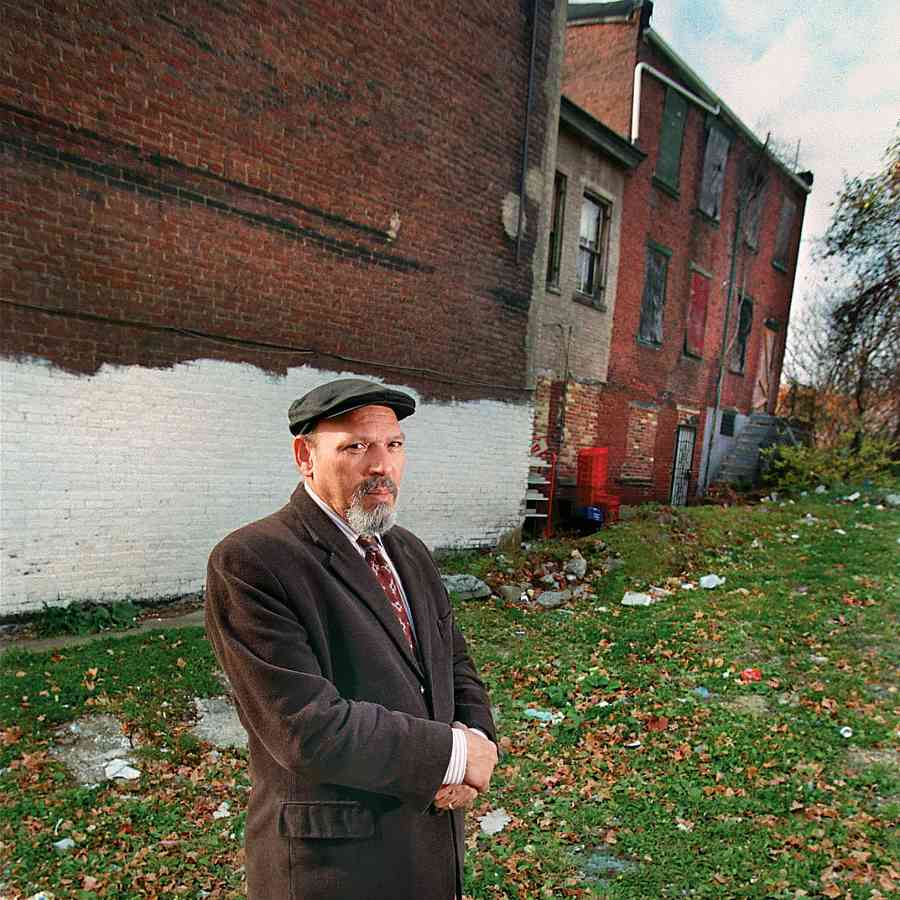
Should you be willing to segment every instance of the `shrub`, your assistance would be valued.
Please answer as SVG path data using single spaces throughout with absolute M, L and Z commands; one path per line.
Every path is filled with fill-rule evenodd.
M 130 627 L 134 622 L 140 610 L 130 601 L 120 601 L 105 605 L 87 602 L 73 603 L 67 606 L 50 606 L 45 603 L 41 612 L 33 618 L 32 625 L 36 634 L 41 637 L 49 637 L 61 635 L 83 635 Z
M 837 483 L 848 484 L 890 476 L 892 470 L 892 455 L 896 450 L 896 445 L 885 438 L 865 436 L 859 448 L 853 448 L 853 431 L 846 431 L 834 446 L 824 448 L 816 447 L 779 445 L 762 451 L 765 456 L 765 480 L 768 485 L 781 490 L 797 490 L 813 488 L 819 484 L 831 485 Z

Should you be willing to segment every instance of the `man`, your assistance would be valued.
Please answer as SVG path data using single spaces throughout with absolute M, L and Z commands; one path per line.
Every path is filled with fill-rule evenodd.
M 249 734 L 251 789 L 245 832 L 248 893 L 251 900 L 447 900 L 462 895 L 463 807 L 488 786 L 498 756 L 488 697 L 454 620 L 450 602 L 428 550 L 412 533 L 392 524 L 405 461 L 404 437 L 398 422 L 416 410 L 412 397 L 360 379 L 341 379 L 316 388 L 292 404 L 289 413 L 294 453 L 303 481 L 284 508 L 227 536 L 213 551 L 208 567 L 206 625 L 214 650 L 231 683 L 239 714 Z

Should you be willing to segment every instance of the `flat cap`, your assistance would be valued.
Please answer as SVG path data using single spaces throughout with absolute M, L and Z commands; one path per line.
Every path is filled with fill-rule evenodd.
M 363 379 L 349 378 L 334 380 L 315 388 L 291 404 L 288 415 L 290 431 L 295 435 L 307 434 L 314 429 L 319 420 L 335 417 L 367 405 L 379 405 L 391 408 L 399 421 L 415 412 L 415 400 L 409 395 Z

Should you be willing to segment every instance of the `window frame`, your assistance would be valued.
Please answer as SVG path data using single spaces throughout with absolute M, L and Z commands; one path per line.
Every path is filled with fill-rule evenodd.
M 575 281 L 575 299 L 601 309 L 606 309 L 605 301 L 612 215 L 612 201 L 586 189 L 582 195 L 582 203 L 579 220 L 578 244 L 576 254 Z M 582 228 L 585 201 L 595 204 L 598 208 L 597 229 L 594 246 L 583 243 Z M 583 251 L 591 255 L 592 263 L 591 269 L 592 279 L 589 290 L 585 290 L 581 282 L 581 260 Z
M 671 249 L 649 238 L 645 245 L 646 252 L 645 256 L 644 283 L 642 294 L 638 327 L 637 340 L 641 345 L 658 349 L 663 346 L 664 336 L 663 330 L 664 316 L 668 284 L 668 273 L 673 253 Z M 648 287 L 650 283 L 650 262 L 652 254 L 657 254 L 664 259 L 662 275 L 662 288 L 658 314 L 659 322 L 659 339 L 644 337 L 643 330 L 645 319 L 645 305 L 648 295 Z
M 565 221 L 566 204 L 568 185 L 568 176 L 557 169 L 554 180 L 554 193 L 548 251 L 548 259 L 546 285 L 550 288 L 559 289 Z

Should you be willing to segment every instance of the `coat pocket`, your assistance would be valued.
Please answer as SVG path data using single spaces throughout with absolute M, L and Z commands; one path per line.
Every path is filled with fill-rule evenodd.
M 279 824 L 279 833 L 290 838 L 313 839 L 362 839 L 375 837 L 375 823 L 372 811 L 356 801 L 287 801 L 282 803 Z

